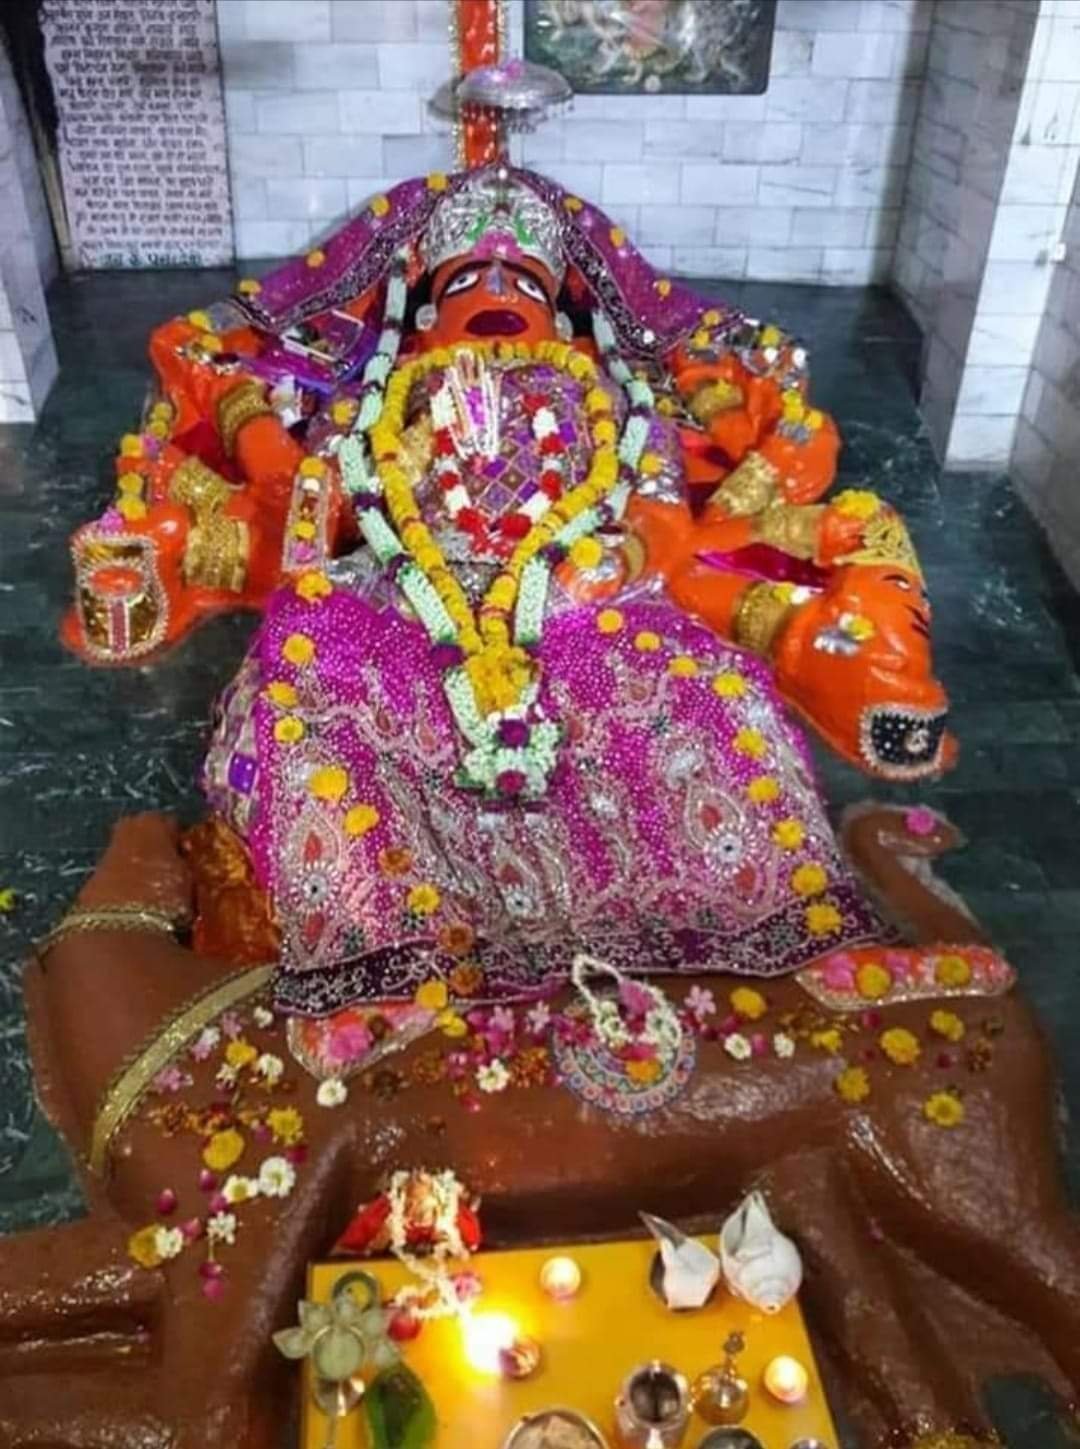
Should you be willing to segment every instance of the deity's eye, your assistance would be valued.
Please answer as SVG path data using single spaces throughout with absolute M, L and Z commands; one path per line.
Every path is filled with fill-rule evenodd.
M 911 592 L 912 588 L 911 580 L 903 575 L 890 573 L 886 577 L 886 581 L 893 583 L 899 589 L 905 592 Z
M 480 270 L 471 269 L 463 272 L 454 277 L 445 288 L 442 295 L 445 297 L 464 292 L 476 286 L 480 279 Z
M 515 279 L 517 288 L 526 296 L 533 300 L 546 304 L 549 300 L 542 286 L 533 279 L 522 274 L 516 274 Z

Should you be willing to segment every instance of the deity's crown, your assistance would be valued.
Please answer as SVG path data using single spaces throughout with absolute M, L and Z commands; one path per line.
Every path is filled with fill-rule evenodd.
M 554 212 L 530 187 L 515 179 L 504 165 L 479 171 L 438 203 L 420 245 L 426 266 L 432 271 L 450 259 L 469 254 L 532 258 L 540 262 L 560 284 L 566 268 L 558 219 Z

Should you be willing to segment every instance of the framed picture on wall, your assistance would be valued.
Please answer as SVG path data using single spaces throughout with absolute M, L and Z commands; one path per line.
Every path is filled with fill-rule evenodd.
M 635 93 L 760 94 L 767 89 L 776 0 L 525 0 L 525 57 L 556 69 L 581 93 Z

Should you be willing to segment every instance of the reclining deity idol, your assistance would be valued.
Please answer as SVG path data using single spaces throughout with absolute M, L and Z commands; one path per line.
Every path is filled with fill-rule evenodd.
M 212 814 L 183 836 L 158 815 L 121 822 L 106 855 L 26 972 L 38 1096 L 80 1159 L 87 1218 L 0 1244 L 0 1441 L 6 1446 L 136 1444 L 152 1449 L 272 1449 L 295 1381 L 272 1345 L 291 1318 L 310 1261 L 369 1242 L 373 1208 L 387 1242 L 409 1235 L 388 1204 L 420 1168 L 447 1194 L 452 1173 L 483 1199 L 483 1230 L 495 1245 L 581 1240 L 634 1231 L 641 1212 L 714 1226 L 754 1187 L 803 1256 L 803 1295 L 867 1442 L 972 1447 L 987 1421 L 978 1386 L 1001 1368 L 1040 1374 L 1066 1398 L 1080 1383 L 1080 1242 L 1057 1176 L 1053 1080 L 1044 1040 L 1005 963 L 928 863 L 957 837 L 929 808 L 862 807 L 834 837 L 794 709 L 852 764 L 900 783 L 945 769 L 956 752 L 930 659 L 928 606 L 914 549 L 896 512 L 868 489 L 830 493 L 839 443 L 833 422 L 809 403 L 805 352 L 788 337 L 657 274 L 600 211 L 535 173 L 500 165 L 409 181 L 376 198 L 320 248 L 153 334 L 159 389 L 119 451 L 116 501 L 75 536 L 76 598 L 63 638 L 90 662 L 144 661 L 212 611 L 244 606 L 264 612 L 244 662 L 218 705 L 202 781 Z M 458 1311 L 457 1289 L 430 1269 L 422 1310 Z
M 720 635 L 769 662 L 782 695 L 844 757 L 868 772 L 900 781 L 942 771 L 953 759 L 944 692 L 931 671 L 928 600 L 903 521 L 870 490 L 846 490 L 827 500 L 840 442 L 832 420 L 809 403 L 806 352 L 783 334 L 655 274 L 619 229 L 592 206 L 534 173 L 498 167 L 406 182 L 374 200 L 322 247 L 262 280 L 240 282 L 238 297 L 160 326 L 150 346 L 161 389 L 148 400 L 141 430 L 121 440 L 115 502 L 75 535 L 76 602 L 63 627 L 64 640 L 91 662 L 135 661 L 179 637 L 205 612 L 264 604 L 281 581 L 325 569 L 383 603 L 408 559 L 412 608 L 454 570 L 486 620 L 482 654 L 464 637 L 473 675 L 493 660 L 493 640 L 537 634 L 543 612 L 661 595 Z M 399 433 L 398 488 L 383 486 L 378 438 Z M 460 645 L 463 626 L 420 609 L 423 627 Z M 406 535 L 402 508 L 419 510 Z

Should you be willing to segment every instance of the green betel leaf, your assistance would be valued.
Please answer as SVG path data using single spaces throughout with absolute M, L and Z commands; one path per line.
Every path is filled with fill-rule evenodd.
M 364 1399 L 373 1449 L 425 1449 L 435 1438 L 436 1420 L 434 1404 L 419 1378 L 405 1364 L 400 1363 L 380 1374 L 371 1385 Z

